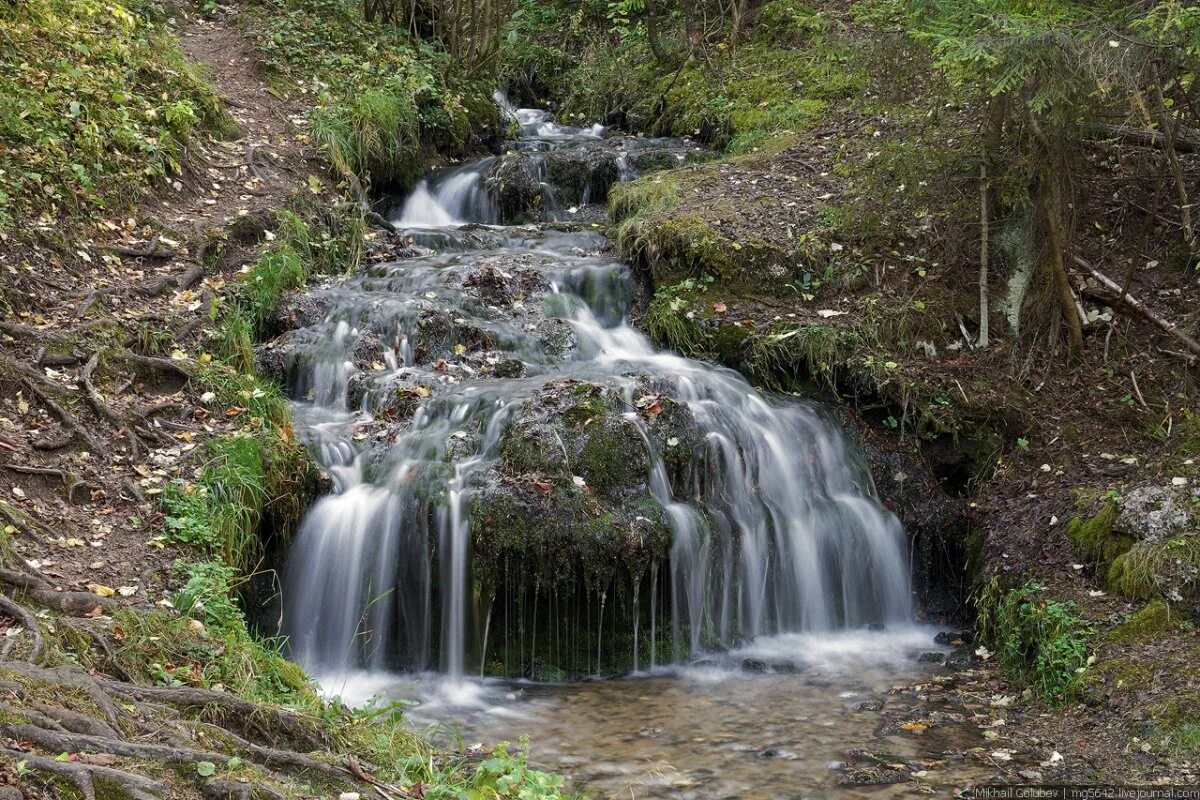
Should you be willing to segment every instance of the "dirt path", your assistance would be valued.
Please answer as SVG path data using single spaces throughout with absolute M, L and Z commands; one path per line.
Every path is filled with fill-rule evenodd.
M 192 141 L 183 173 L 145 198 L 133 217 L 100 221 L 93 240 L 79 242 L 67 258 L 38 248 L 2 256 L 0 261 L 25 267 L 14 283 L 21 317 L 0 323 L 0 362 L 14 386 L 0 399 L 0 474 L 4 482 L 0 521 L 22 532 L 13 539 L 16 550 L 61 591 L 116 591 L 120 603 L 152 603 L 151 582 L 181 554 L 161 539 L 162 521 L 152 499 L 173 478 L 188 472 L 203 440 L 226 429 L 220 414 L 209 412 L 190 376 L 209 343 L 211 297 L 250 261 L 264 238 L 262 221 L 297 193 L 310 191 L 310 177 L 325 174 L 304 131 L 304 105 L 270 90 L 254 45 L 230 14 L 189 21 L 179 32 L 180 45 L 189 56 L 206 65 L 238 129 L 225 141 Z

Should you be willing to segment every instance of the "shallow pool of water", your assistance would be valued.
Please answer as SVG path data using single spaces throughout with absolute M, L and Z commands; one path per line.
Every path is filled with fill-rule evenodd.
M 978 730 L 968 723 L 935 725 L 924 729 L 910 721 L 955 713 L 954 707 L 925 703 L 910 691 L 896 691 L 943 669 L 916 663 L 918 654 L 935 649 L 932 629 L 917 627 L 900 631 L 789 635 L 766 638 L 746 648 L 712 656 L 695 665 L 616 679 L 553 684 L 503 681 L 450 682 L 443 674 L 389 675 L 356 673 L 325 677 L 324 687 L 351 702 L 365 702 L 372 696 L 413 701 L 408 719 L 446 746 L 484 747 L 528 735 L 532 762 L 566 776 L 571 788 L 595 798 L 811 798 L 830 796 L 892 798 L 933 790 L 942 793 L 985 777 L 985 770 L 962 761 L 956 754 L 982 741 Z M 891 785 L 846 786 L 847 762 L 865 763 L 860 750 L 904 766 L 910 778 Z

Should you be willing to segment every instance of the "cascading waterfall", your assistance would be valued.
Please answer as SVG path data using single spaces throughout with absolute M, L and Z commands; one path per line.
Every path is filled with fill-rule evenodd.
M 439 250 L 372 267 L 327 292 L 328 312 L 290 369 L 298 430 L 333 479 L 335 489 L 311 508 L 291 548 L 286 570 L 284 627 L 295 656 L 318 675 L 354 668 L 440 670 L 455 676 L 488 669 L 539 677 L 635 670 L 768 635 L 907 621 L 912 615 L 905 535 L 897 519 L 875 500 L 869 475 L 837 426 L 814 403 L 760 394 L 735 372 L 656 350 L 627 320 L 632 294 L 630 270 L 603 253 L 604 239 L 595 233 L 497 227 L 500 211 L 485 179 L 498 160 L 491 157 L 434 174 L 415 188 L 394 219 L 417 240 Z M 605 426 L 633 432 L 627 451 L 599 456 L 646 465 L 644 483 L 602 505 L 600 479 L 575 476 L 557 484 L 533 474 L 497 475 L 514 462 L 512 430 L 539 398 L 557 392 L 579 395 L 600 386 L 618 407 L 609 423 L 580 415 L 572 427 L 589 435 Z M 492 487 L 518 483 L 556 503 L 565 496 L 586 512 L 548 531 L 568 542 L 515 557 L 533 545 L 534 517 L 514 534 L 497 532 Z M 543 113 L 509 109 L 522 131 L 522 149 L 601 147 L 603 130 L 560 127 Z M 580 470 L 553 414 L 537 428 L 553 430 L 551 452 L 569 472 Z M 676 409 L 691 433 L 687 441 L 663 433 L 656 409 L 665 403 Z M 670 541 L 658 552 L 644 530 L 660 517 Z M 545 573 L 538 560 L 569 556 L 568 576 Z M 601 511 L 636 503 L 643 505 L 619 519 Z M 479 552 L 481 540 L 501 540 L 502 550 Z M 623 150 L 619 158 L 622 179 L 634 172 Z

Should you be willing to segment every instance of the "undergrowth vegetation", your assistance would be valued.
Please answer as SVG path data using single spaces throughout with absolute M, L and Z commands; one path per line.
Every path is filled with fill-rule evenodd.
M 558 98 L 565 113 L 610 122 L 629 129 L 672 135 L 696 135 L 734 154 L 772 147 L 771 140 L 800 132 L 821 120 L 830 101 L 847 98 L 863 90 L 866 81 L 852 48 L 811 5 L 793 0 L 773 0 L 756 9 L 757 20 L 737 43 L 725 41 L 701 52 L 690 40 L 686 24 L 687 11 L 645 12 L 640 20 L 620 3 L 543 3 L 526 1 L 510 23 L 510 33 L 501 53 L 500 78 L 516 95 L 532 99 L 547 96 Z
M 1090 655 L 1090 640 L 1094 629 L 1079 617 L 1073 604 L 1057 601 L 1048 596 L 1044 587 L 1033 582 L 1006 590 L 995 577 L 983 585 L 976 598 L 979 632 L 982 640 L 995 649 L 999 663 L 1009 677 L 1028 687 L 1041 699 L 1053 705 L 1059 705 L 1071 700 L 1093 659 Z
M 180 171 L 189 138 L 197 133 L 227 133 L 233 125 L 196 65 L 188 62 L 154 17 L 155 4 L 138 0 L 118 4 L 91 0 L 29 0 L 19 3 L 0 4 L 0 230 L 28 220 L 45 227 L 98 211 L 120 212 L 155 180 Z
M 483 76 L 462 75 L 446 52 L 409 36 L 402 28 L 365 20 L 360 6 L 339 0 L 261 0 L 250 10 L 265 55 L 265 65 L 277 75 L 283 91 L 303 90 L 317 101 L 310 114 L 312 134 L 339 173 L 348 178 L 371 179 L 380 184 L 405 184 L 415 179 L 434 150 L 445 155 L 462 155 L 485 134 L 500 127 L 499 113 L 491 99 L 492 85 Z

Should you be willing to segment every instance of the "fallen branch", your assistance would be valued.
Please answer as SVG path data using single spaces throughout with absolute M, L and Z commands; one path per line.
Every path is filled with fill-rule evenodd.
M 186 378 L 192 378 L 192 371 L 182 362 L 170 359 L 148 356 L 127 352 L 123 352 L 109 355 L 114 360 L 163 372 L 174 372 Z
M 1147 308 L 1145 304 L 1128 293 L 1122 293 L 1122 288 L 1115 282 L 1095 268 L 1079 256 L 1074 256 L 1074 262 L 1086 271 L 1106 288 L 1114 293 L 1121 302 L 1138 313 L 1157 327 L 1184 345 L 1191 354 L 1193 363 L 1200 358 L 1200 343 L 1185 334 L 1173 323 L 1166 320 Z

